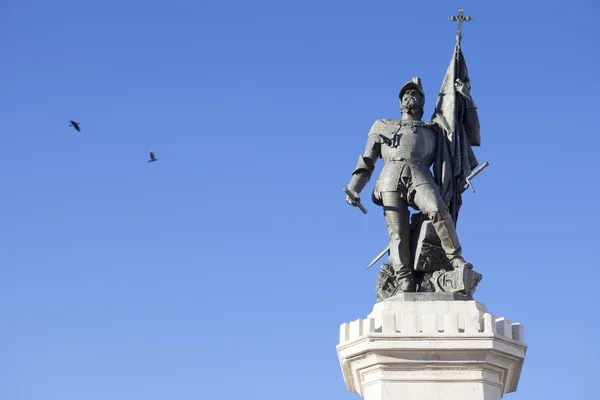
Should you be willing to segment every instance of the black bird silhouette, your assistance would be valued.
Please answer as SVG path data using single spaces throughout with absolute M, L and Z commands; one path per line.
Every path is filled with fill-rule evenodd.
M 71 124 L 70 123 L 69 127 L 72 126 L 79 132 L 80 132 L 80 128 L 78 123 L 74 121 L 70 120 Z
M 147 162 L 153 162 L 157 161 L 157 158 L 156 158 L 154 153 L 152 152 L 150 152 L 150 160 Z

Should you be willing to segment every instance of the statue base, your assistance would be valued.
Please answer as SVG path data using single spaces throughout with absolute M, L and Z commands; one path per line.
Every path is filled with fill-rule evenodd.
M 473 295 L 478 284 L 482 280 L 482 275 L 469 268 L 447 270 L 443 269 L 431 272 L 414 272 L 414 278 L 418 292 L 429 293 L 454 293 L 462 295 L 467 299 L 472 299 Z M 399 293 L 399 283 L 390 264 L 383 264 L 378 275 L 376 286 L 376 296 L 378 302 L 392 297 Z
M 516 391 L 527 348 L 523 341 L 523 326 L 501 318 L 497 319 L 487 312 L 485 305 L 455 293 L 401 293 L 376 304 L 367 318 L 340 325 L 340 340 L 337 349 L 347 390 L 357 393 L 366 400 L 499 400 L 504 394 Z

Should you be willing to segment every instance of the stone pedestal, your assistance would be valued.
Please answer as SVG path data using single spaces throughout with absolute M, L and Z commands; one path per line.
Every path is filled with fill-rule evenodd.
M 496 318 L 487 311 L 484 305 L 456 294 L 442 293 L 403 293 L 376 304 L 367 318 L 341 325 L 340 340 L 337 350 L 347 388 L 368 400 L 498 400 L 505 394 L 516 390 L 527 347 L 523 341 L 523 327 L 504 318 Z

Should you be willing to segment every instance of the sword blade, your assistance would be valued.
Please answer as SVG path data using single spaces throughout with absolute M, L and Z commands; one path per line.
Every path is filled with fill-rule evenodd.
M 469 180 L 471 180 L 476 176 L 484 169 L 490 164 L 487 161 L 485 162 L 473 171 L 472 172 L 467 178 Z
M 381 258 L 386 254 L 390 252 L 389 251 L 390 249 L 388 245 L 382 252 L 377 255 L 367 267 L 368 270 L 371 266 L 372 266 Z

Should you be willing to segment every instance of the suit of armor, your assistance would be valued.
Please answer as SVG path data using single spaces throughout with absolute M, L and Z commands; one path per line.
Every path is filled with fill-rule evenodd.
M 367 142 L 363 155 L 359 157 L 357 166 L 353 173 L 348 189 L 358 195 L 369 181 L 377 160 L 381 157 L 385 164 L 377 180 L 373 193 L 373 201 L 383 207 L 389 235 L 389 261 L 401 286 L 401 291 L 415 291 L 415 285 L 412 276 L 413 271 L 410 250 L 410 215 L 409 206 L 420 211 L 430 219 L 448 259 L 454 268 L 473 268 L 461 257 L 461 248 L 452 217 L 430 169 L 435 160 L 438 141 L 438 136 L 443 134 L 434 124 L 416 120 L 391 120 L 384 119 L 375 121 L 368 135 Z M 419 84 L 418 89 L 422 91 Z

